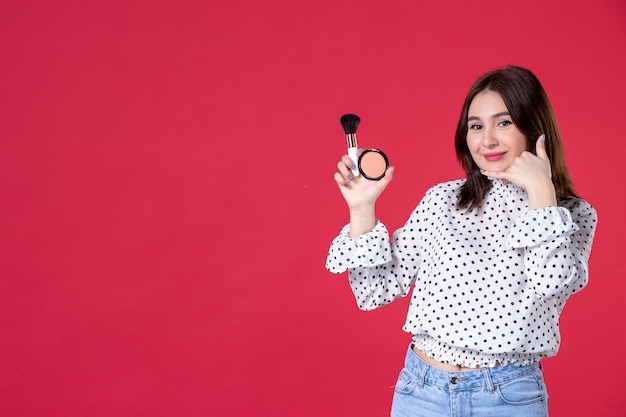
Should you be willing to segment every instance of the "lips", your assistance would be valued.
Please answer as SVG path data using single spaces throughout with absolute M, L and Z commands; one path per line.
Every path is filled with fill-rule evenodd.
M 496 152 L 492 153 L 484 154 L 483 156 L 487 161 L 492 162 L 497 161 L 503 158 L 506 153 L 507 152 Z

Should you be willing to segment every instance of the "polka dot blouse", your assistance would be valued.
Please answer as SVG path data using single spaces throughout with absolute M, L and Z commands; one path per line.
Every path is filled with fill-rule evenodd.
M 457 190 L 464 180 L 451 181 L 434 186 L 425 195 L 404 226 L 393 233 L 390 243 L 387 228 L 380 222 L 367 234 L 354 238 L 348 237 L 349 225 L 345 226 L 331 244 L 326 264 L 328 270 L 336 274 L 348 271 L 349 282 L 359 307 L 364 310 L 373 310 L 404 296 L 413 288 L 407 319 L 403 329 L 413 335 L 413 343 L 425 353 L 441 362 L 468 367 L 513 363 L 523 366 L 556 354 L 560 345 L 559 316 L 567 299 L 586 285 L 588 277 L 588 261 L 597 221 L 596 211 L 586 201 L 571 197 L 560 199 L 559 206 L 528 210 L 527 194 L 515 185 L 494 179 L 481 209 L 470 212 L 455 209 Z

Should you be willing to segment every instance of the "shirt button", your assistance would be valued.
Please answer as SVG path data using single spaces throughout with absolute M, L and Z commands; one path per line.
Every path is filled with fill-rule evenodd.
M 456 377 L 452 377 L 450 381 L 453 384 L 457 384 L 459 381 L 460 380 Z

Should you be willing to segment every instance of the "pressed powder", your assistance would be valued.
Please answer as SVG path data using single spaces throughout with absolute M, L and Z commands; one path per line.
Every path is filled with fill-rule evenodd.
M 361 174 L 364 177 L 370 180 L 379 180 L 384 177 L 389 165 L 387 156 L 380 150 L 372 148 L 363 151 L 360 155 L 358 161 L 358 168 Z

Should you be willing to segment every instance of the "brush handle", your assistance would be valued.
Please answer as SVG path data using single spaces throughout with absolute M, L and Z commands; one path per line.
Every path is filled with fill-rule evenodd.
M 348 154 L 351 159 L 353 162 L 356 168 L 352 170 L 352 173 L 354 177 L 355 177 L 359 176 L 358 163 L 358 148 L 354 147 L 350 147 L 349 149 L 348 147 Z

